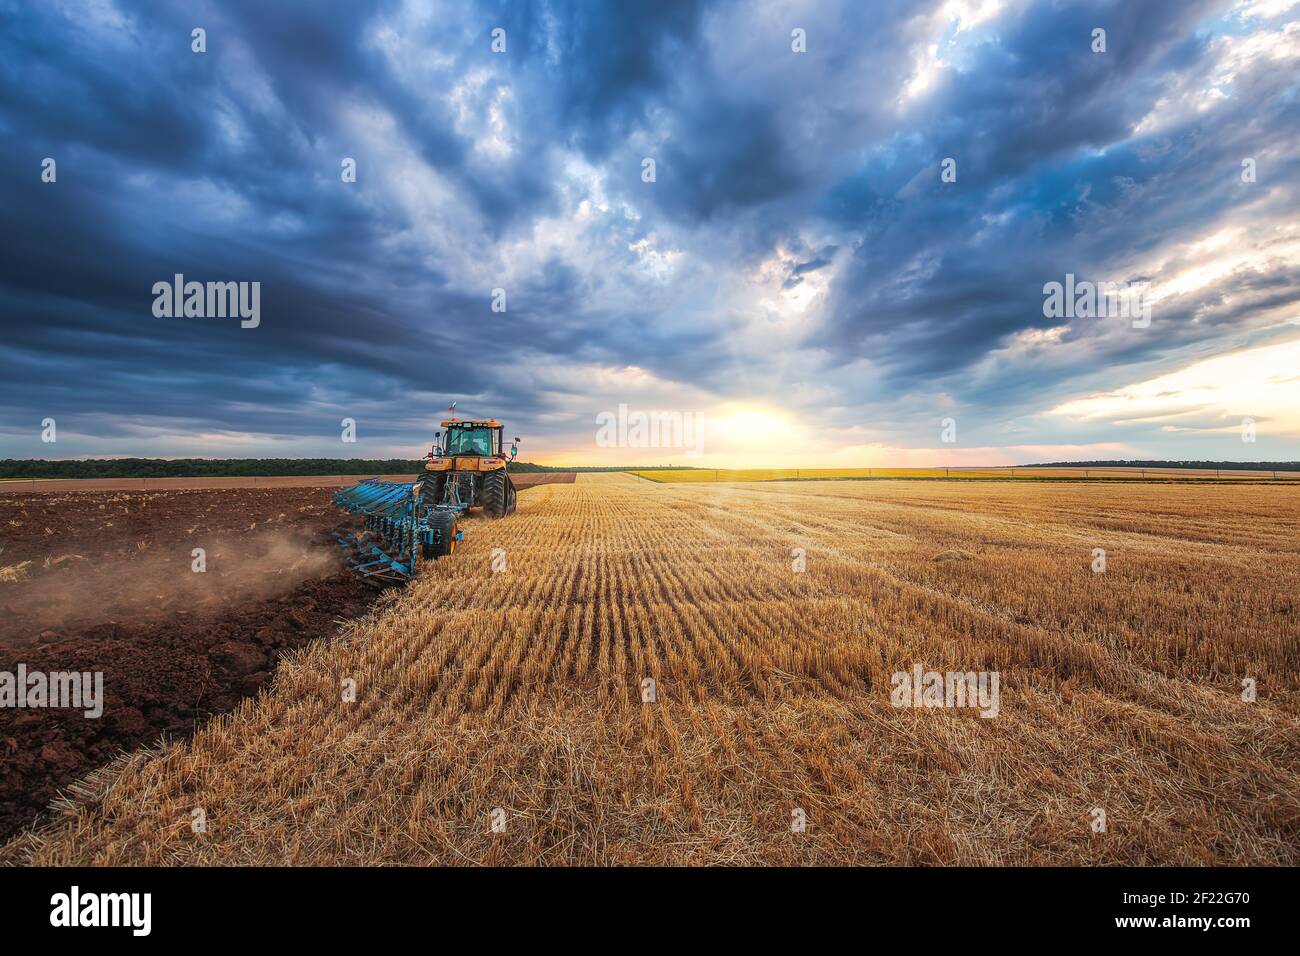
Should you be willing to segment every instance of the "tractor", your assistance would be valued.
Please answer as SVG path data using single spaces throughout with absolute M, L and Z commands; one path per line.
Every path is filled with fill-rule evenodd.
M 517 455 L 517 436 L 506 455 L 503 443 L 503 425 L 494 418 L 478 421 L 445 421 L 440 424 L 447 431 L 434 433 L 437 443 L 426 457 L 425 472 L 420 479 L 430 500 L 439 503 L 463 505 L 468 508 L 481 507 L 491 517 L 505 517 L 516 509 L 516 490 L 508 472 L 508 466 Z

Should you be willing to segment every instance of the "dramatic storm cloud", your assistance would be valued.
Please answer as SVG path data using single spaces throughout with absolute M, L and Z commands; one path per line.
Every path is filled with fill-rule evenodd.
M 681 450 L 600 448 L 596 416 L 620 408 L 678 411 L 708 420 L 702 464 L 928 464 L 1123 457 L 1300 458 L 1300 190 L 1300 6 L 1280 0 L 1072 3 L 981 0 L 816 3 L 240 2 L 0 4 L 0 457 L 419 455 L 447 404 L 505 419 L 529 460 L 690 463 Z M 156 314 L 154 284 L 259 282 L 259 319 Z M 1044 284 L 1068 281 L 1141 289 L 1151 321 L 1044 309 Z M 341 418 L 356 419 L 358 443 L 341 444 Z M 1254 418 L 1258 442 L 1242 445 L 1241 421 Z M 57 444 L 40 441 L 47 418 L 58 422 Z M 940 442 L 942 420 L 955 420 L 956 443 Z

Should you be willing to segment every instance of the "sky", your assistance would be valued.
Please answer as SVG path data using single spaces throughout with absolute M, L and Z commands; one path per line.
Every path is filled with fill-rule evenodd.
M 459 415 L 501 418 L 524 460 L 555 464 L 878 467 L 1134 458 L 1300 460 L 1300 5 L 1285 0 L 1061 2 L 522 2 L 0 2 L 0 457 L 420 457 L 454 401 Z M 215 314 L 201 295 L 192 314 L 164 314 L 156 285 L 185 281 L 258 283 L 257 320 Z M 1051 282 L 1074 290 L 1115 282 L 1110 309 L 1047 302 Z

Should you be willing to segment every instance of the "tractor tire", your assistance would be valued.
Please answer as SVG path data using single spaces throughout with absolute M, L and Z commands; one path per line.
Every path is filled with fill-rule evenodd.
M 515 488 L 504 470 L 488 472 L 483 478 L 482 497 L 485 512 L 495 518 L 503 517 L 514 511 Z
M 445 473 L 426 473 L 423 479 L 423 498 L 426 503 L 435 505 L 442 503 L 447 479 Z
M 436 544 L 423 544 L 422 558 L 436 560 L 440 557 L 450 556 L 455 551 L 457 527 L 456 514 L 450 511 L 440 511 L 431 515 L 429 519 L 429 526 L 438 532 Z

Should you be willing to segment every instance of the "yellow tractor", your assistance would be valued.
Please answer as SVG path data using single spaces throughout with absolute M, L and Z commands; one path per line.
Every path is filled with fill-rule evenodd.
M 460 506 L 466 508 L 481 507 L 492 517 L 503 517 L 513 512 L 516 505 L 516 489 L 508 473 L 508 466 L 517 456 L 519 438 L 515 438 L 507 455 L 503 443 L 503 425 L 494 418 L 476 421 L 443 421 L 441 425 L 445 432 L 434 433 L 437 442 L 426 457 L 425 472 L 420 478 L 424 500 L 440 505 Z

